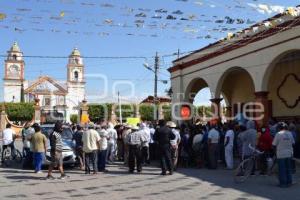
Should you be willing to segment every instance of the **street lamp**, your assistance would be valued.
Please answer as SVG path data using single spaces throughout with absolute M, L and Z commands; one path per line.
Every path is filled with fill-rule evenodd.
M 159 59 L 157 51 L 156 53 L 154 66 L 154 70 L 153 68 L 149 66 L 149 64 L 145 62 L 144 64 L 143 62 L 143 66 L 147 69 L 153 72 L 154 74 L 154 103 L 156 106 L 156 112 L 154 120 L 158 120 L 159 118 L 159 114 L 157 106 L 158 105 L 157 92 L 158 81 L 163 82 L 161 83 L 166 84 L 169 82 L 166 80 L 158 80 L 158 75 L 159 63 Z

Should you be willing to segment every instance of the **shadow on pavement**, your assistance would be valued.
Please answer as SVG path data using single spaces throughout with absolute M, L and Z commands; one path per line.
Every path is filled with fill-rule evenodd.
M 143 175 L 159 175 L 158 173 L 154 173 L 142 171 L 141 173 L 136 172 L 136 170 L 134 173 L 130 173 L 129 174 L 128 169 L 127 169 L 123 171 L 117 171 L 109 170 L 109 171 L 104 173 L 104 174 L 111 175 L 140 175 L 138 174 Z M 149 169 L 145 170 L 148 171 L 148 170 Z
M 18 180 L 44 180 L 47 178 L 43 177 L 31 176 L 19 175 L 21 176 L 6 176 L 7 179 Z
M 9 168 L 5 169 L 4 167 L 4 170 L 1 170 L 0 173 L 31 173 L 32 175 L 33 171 L 34 170 L 23 170 L 13 169 L 10 168 L 8 169 Z
M 200 181 L 204 181 L 209 183 L 213 186 L 217 186 L 221 187 L 225 189 L 234 189 L 249 194 L 245 196 L 243 194 L 239 199 L 253 199 L 258 196 L 259 197 L 271 199 L 276 199 L 280 200 L 285 199 L 295 199 L 299 194 L 299 189 L 297 185 L 295 185 L 289 188 L 284 189 L 277 187 L 277 176 L 253 176 L 248 179 L 243 183 L 238 184 L 233 181 L 233 176 L 234 172 L 233 171 L 217 169 L 219 170 L 198 169 L 194 169 L 180 168 L 176 172 L 184 175 L 188 178 L 196 178 L 200 180 Z M 206 198 L 211 198 L 220 194 L 218 193 L 223 191 L 221 190 L 218 192 L 213 192 Z M 299 174 L 294 177 L 294 181 L 299 181 Z M 188 188 L 193 188 L 193 185 L 189 185 Z

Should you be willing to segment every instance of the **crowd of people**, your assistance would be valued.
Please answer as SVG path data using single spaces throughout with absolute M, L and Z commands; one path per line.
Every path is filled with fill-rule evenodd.
M 253 176 L 257 169 L 261 175 L 266 175 L 270 162 L 274 161 L 274 155 L 278 164 L 279 186 L 286 187 L 292 185 L 292 173 L 295 173 L 296 167 L 294 157 L 300 158 L 300 121 L 280 122 L 271 119 L 268 125 L 259 127 L 254 121 L 241 122 L 233 121 L 226 123 L 219 123 L 212 121 L 204 125 L 199 120 L 193 124 L 183 124 L 179 130 L 182 137 L 180 160 L 183 166 L 187 166 L 206 167 L 210 169 L 217 169 L 220 164 L 231 170 L 238 166 L 237 164 L 253 155 L 255 149 L 263 152 L 259 157 L 257 163 L 251 172 Z
M 160 159 L 161 175 L 172 175 L 178 166 L 183 167 L 206 167 L 210 169 L 216 169 L 222 165 L 231 170 L 235 168 L 239 162 L 253 155 L 253 148 L 263 152 L 259 157 L 257 167 L 253 168 L 253 175 L 257 170 L 262 175 L 266 175 L 271 158 L 275 155 L 278 163 L 279 187 L 287 187 L 292 185 L 292 174 L 297 169 L 293 157 L 300 157 L 300 121 L 295 121 L 287 123 L 273 120 L 266 126 L 259 127 L 254 121 L 248 121 L 243 123 L 233 121 L 226 123 L 220 123 L 216 121 L 211 121 L 205 124 L 200 121 L 193 123 L 182 123 L 179 128 L 173 121 L 166 122 L 162 119 L 156 124 L 149 122 L 142 122 L 137 125 L 121 124 L 115 126 L 110 122 L 103 122 L 95 124 L 91 122 L 83 125 L 72 125 L 74 146 L 75 153 L 81 170 L 84 170 L 86 174 L 102 172 L 107 172 L 106 165 L 114 163 L 116 161 L 123 162 L 128 168 L 128 173 L 134 173 L 135 169 L 140 174 L 144 165 L 148 165 L 155 160 Z M 32 154 L 36 174 L 41 172 L 41 165 L 47 149 L 47 138 L 41 132 L 41 128 L 38 124 L 26 125 L 22 132 L 23 144 L 23 155 Z M 61 136 L 63 123 L 57 122 L 54 127 L 53 132 L 49 135 L 51 158 L 47 178 L 53 179 L 52 170 L 57 166 L 61 174 L 61 178 L 67 177 L 63 168 L 62 145 L 62 140 Z M 15 133 L 8 124 L 6 129 L 3 132 L 3 148 L 10 146 L 14 148 L 12 144 Z

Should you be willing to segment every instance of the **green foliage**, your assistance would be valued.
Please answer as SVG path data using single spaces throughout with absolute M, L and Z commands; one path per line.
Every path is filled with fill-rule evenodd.
M 169 105 L 166 105 L 162 106 L 162 107 L 164 118 L 164 120 L 169 121 L 171 121 L 172 117 L 171 116 L 171 111 L 172 113 L 171 106 Z
M 154 120 L 154 116 L 155 106 L 153 105 L 140 105 L 139 110 L 140 115 L 142 120 L 145 121 L 152 121 Z
M 70 116 L 70 121 L 74 124 L 78 122 L 78 115 L 76 114 L 74 114 Z
M 127 104 L 123 104 L 122 106 L 121 104 L 122 119 L 125 119 L 129 117 L 134 117 L 135 112 L 136 108 L 136 106 L 135 105 Z M 116 106 L 116 109 L 115 113 L 118 118 L 119 118 L 120 114 L 119 106 Z
M 201 117 L 205 117 L 203 116 L 210 117 L 211 115 L 211 110 L 212 112 L 211 106 L 198 106 L 197 109 L 197 115 Z
M 109 120 L 111 116 L 112 106 L 112 104 L 111 104 L 105 103 L 107 104 L 90 104 L 88 105 L 89 109 L 88 108 L 89 119 L 94 122 L 97 122 L 101 120 Z
M 33 103 L 5 103 L 5 110 L 9 120 L 14 121 L 29 121 L 33 119 L 34 115 L 34 107 Z

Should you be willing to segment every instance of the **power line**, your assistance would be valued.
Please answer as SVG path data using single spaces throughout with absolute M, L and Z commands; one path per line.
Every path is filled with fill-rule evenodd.
M 81 58 L 88 59 L 147 59 L 147 57 L 141 56 L 81 56 Z M 70 57 L 68 56 L 50 56 L 34 55 L 24 55 L 21 57 L 28 58 L 35 58 L 52 59 L 65 59 Z M 0 57 L 7 57 L 7 55 L 3 55 L 3 53 Z

